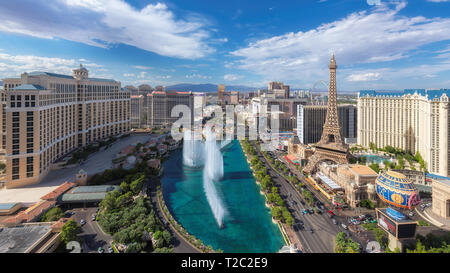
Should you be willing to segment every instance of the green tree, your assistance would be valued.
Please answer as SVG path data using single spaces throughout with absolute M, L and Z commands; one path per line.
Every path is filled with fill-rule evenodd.
M 288 217 L 286 220 L 286 224 L 291 227 L 293 226 L 295 222 L 293 217 L 291 216 L 292 217 Z
M 335 240 L 335 252 L 338 253 L 345 253 L 346 239 L 346 234 L 343 232 L 339 232 L 336 237 Z
M 275 218 L 277 220 L 281 220 L 282 218 L 282 211 L 280 207 L 276 207 L 276 206 L 272 208 L 271 211 L 273 218 Z
M 282 207 L 282 214 L 284 222 L 288 221 L 286 220 L 293 217 L 291 215 L 290 213 L 287 209 L 286 207 Z
M 145 174 L 140 174 L 139 177 L 132 181 L 130 185 L 130 189 L 135 195 L 139 193 L 141 190 L 145 181 Z
M 79 232 L 79 227 L 76 222 L 72 219 L 71 219 L 63 225 L 61 233 L 61 241 L 65 243 L 66 244 L 71 241 L 78 241 L 78 239 L 77 235 Z
M 63 217 L 64 215 L 64 214 L 61 208 L 57 207 L 54 207 L 52 208 L 42 215 L 41 220 L 43 222 L 49 222 L 56 221 Z
M 338 253 L 358 253 L 360 252 L 359 245 L 350 238 L 347 238 L 346 234 L 342 232 L 339 232 L 336 237 L 335 240 L 335 252 Z
M 163 248 L 158 248 L 154 249 L 153 253 L 174 253 L 174 249 L 169 247 L 161 247 Z
M 368 166 L 377 173 L 379 173 L 381 171 L 380 167 L 378 163 L 373 163 Z

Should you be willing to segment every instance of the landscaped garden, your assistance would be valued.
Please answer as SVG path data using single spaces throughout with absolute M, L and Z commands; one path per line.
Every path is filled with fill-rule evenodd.
M 275 186 L 269 174 L 267 169 L 259 159 L 256 155 L 256 152 L 254 148 L 249 142 L 248 140 L 242 140 L 241 143 L 244 151 L 250 159 L 250 164 L 254 172 L 256 180 L 257 180 L 261 187 L 261 189 L 265 196 L 271 208 L 271 213 L 274 219 L 281 221 L 289 226 L 293 226 L 294 220 L 292 216 L 285 205 L 284 201 L 278 193 L 279 189 Z

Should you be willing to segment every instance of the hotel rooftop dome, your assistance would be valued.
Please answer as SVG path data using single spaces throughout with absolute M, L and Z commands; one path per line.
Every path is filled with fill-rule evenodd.
M 419 200 L 419 192 L 413 184 L 405 175 L 392 171 L 388 171 L 379 175 L 376 181 L 376 192 L 380 199 L 387 203 L 396 208 L 405 209 L 412 209 L 418 204 Z

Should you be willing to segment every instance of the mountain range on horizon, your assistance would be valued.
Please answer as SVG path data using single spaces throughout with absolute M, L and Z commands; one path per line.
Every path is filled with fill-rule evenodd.
M 218 91 L 218 85 L 209 83 L 205 84 L 200 84 L 180 83 L 182 84 L 177 84 L 166 86 L 166 90 L 174 90 L 184 92 L 190 91 L 197 92 L 201 92 L 212 93 Z M 228 91 L 251 92 L 257 91 L 259 89 L 266 89 L 266 87 L 252 87 L 241 85 L 225 85 L 225 90 Z M 338 93 L 350 94 L 354 94 L 358 91 L 338 91 Z M 298 90 L 310 90 L 307 88 L 291 88 L 291 91 Z M 316 90 L 315 93 L 324 93 L 329 92 L 326 90 Z
M 207 92 L 209 93 L 218 91 L 218 85 L 209 83 L 205 84 L 200 84 L 180 83 L 182 84 L 178 84 L 167 86 L 166 85 L 166 90 L 175 90 L 184 92 L 188 91 L 199 92 Z M 233 85 L 227 86 L 226 84 L 225 89 L 227 91 L 252 92 L 262 88 L 251 87 L 240 85 Z
M 218 85 L 209 83 L 205 84 L 200 84 L 182 83 L 180 84 L 176 84 L 164 87 L 167 90 L 174 90 L 184 92 L 190 91 L 194 92 L 198 92 L 213 93 L 218 91 Z M 243 85 L 226 85 L 225 88 L 226 91 L 237 91 L 245 93 L 248 92 L 254 92 L 260 89 L 267 89 L 264 87 L 251 87 Z M 345 94 L 354 94 L 358 91 L 338 91 L 338 93 Z M 326 90 L 318 90 L 313 93 L 326 93 Z M 294 88 L 290 91 L 297 90 L 309 90 L 304 88 Z M 4 81 L 0 80 L 0 87 L 3 88 L 3 82 Z

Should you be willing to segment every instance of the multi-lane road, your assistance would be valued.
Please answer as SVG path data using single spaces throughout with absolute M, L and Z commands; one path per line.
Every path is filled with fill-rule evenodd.
M 302 214 L 303 209 L 310 209 L 293 185 L 289 182 L 276 171 L 274 170 L 254 144 L 254 142 L 250 142 L 253 144 L 259 158 L 267 167 L 269 173 L 274 183 L 279 189 L 280 196 L 282 197 L 285 202 L 288 209 L 291 213 L 295 220 L 294 232 L 299 239 L 302 245 L 303 252 L 312 253 L 334 253 L 334 240 L 337 234 L 346 230 L 339 224 L 335 225 L 329 216 L 327 211 L 324 211 L 323 214 Z M 339 219 L 337 223 L 341 223 L 344 219 Z M 360 241 L 355 238 L 351 236 L 353 240 Z
M 82 239 L 83 243 L 82 248 L 84 253 L 97 253 L 99 248 L 102 248 L 106 253 L 111 244 L 113 240 L 111 235 L 106 234 L 99 226 L 97 222 L 92 220 L 92 216 L 96 214 L 96 207 L 89 207 L 87 208 L 76 208 L 69 211 L 75 212 L 71 218 L 79 224 L 80 224 L 81 220 L 85 220 L 85 224 L 81 226 L 81 233 L 77 235 Z

